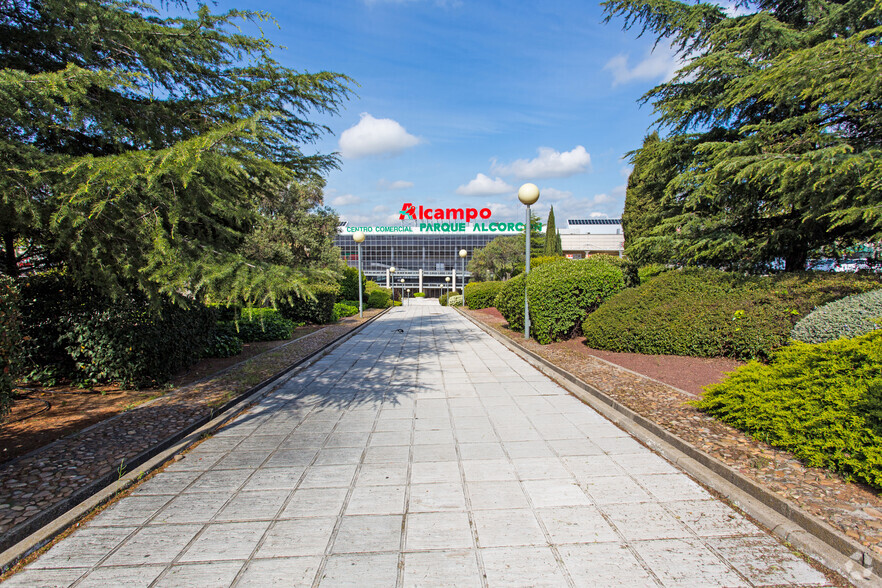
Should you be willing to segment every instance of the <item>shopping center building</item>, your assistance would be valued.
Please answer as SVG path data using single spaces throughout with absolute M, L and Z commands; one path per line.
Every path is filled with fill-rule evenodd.
M 357 232 L 363 232 L 366 237 L 362 245 L 362 270 L 367 278 L 387 287 L 394 287 L 396 292 L 425 293 L 430 297 L 437 297 L 449 288 L 459 288 L 471 278 L 470 273 L 465 270 L 474 250 L 485 246 L 499 236 L 523 233 L 525 224 L 494 222 L 490 209 L 417 209 L 411 206 L 409 214 L 402 213 L 400 223 L 383 226 L 354 226 L 341 221 L 335 242 L 348 266 L 358 267 L 358 248 L 352 236 Z M 565 256 L 578 259 L 597 254 L 622 255 L 624 243 L 620 219 L 589 218 L 568 220 L 566 227 L 558 230 Z M 468 253 L 464 259 L 458 255 L 463 248 Z M 403 207 L 407 212 L 409 204 Z

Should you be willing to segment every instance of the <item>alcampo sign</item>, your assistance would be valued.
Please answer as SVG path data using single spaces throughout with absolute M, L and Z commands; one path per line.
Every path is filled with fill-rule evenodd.
M 408 218 L 412 220 L 465 220 L 468 224 L 479 217 L 483 220 L 489 219 L 492 214 L 491 210 L 487 208 L 483 208 L 479 210 L 474 208 L 449 208 L 445 209 L 439 208 L 434 209 L 430 208 L 424 208 L 421 204 L 418 208 L 410 203 L 404 203 L 400 212 L 399 220 L 405 220 Z
M 524 223 L 490 222 L 492 223 L 474 222 L 478 219 L 487 220 L 493 215 L 489 208 L 427 208 L 409 203 L 404 203 L 399 213 L 399 221 L 417 221 L 418 226 L 383 226 L 373 227 L 345 226 L 344 232 L 353 233 L 359 231 L 367 233 L 412 233 L 416 234 L 433 233 L 463 233 L 467 232 L 476 233 L 492 232 L 505 233 L 522 233 L 524 229 Z M 540 223 L 533 226 L 533 230 L 538 231 L 543 230 Z M 449 221 L 447 222 L 427 222 L 429 221 Z

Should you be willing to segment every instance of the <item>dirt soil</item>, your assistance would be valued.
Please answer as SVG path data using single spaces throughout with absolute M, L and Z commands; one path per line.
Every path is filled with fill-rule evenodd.
M 296 328 L 290 340 L 246 343 L 241 354 L 227 358 L 210 358 L 202 360 L 176 376 L 167 387 L 159 389 L 126 390 L 112 385 L 84 389 L 67 386 L 56 386 L 44 388 L 20 388 L 6 423 L 0 426 L 0 464 L 26 453 L 120 413 L 161 396 L 170 391 L 193 383 L 247 359 L 323 328 L 320 324 Z

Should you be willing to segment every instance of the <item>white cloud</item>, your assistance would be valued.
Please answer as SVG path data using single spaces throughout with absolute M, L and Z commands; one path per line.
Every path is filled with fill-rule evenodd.
M 377 119 L 367 113 L 362 113 L 360 122 L 341 133 L 339 144 L 341 154 L 346 158 L 355 159 L 364 157 L 399 153 L 404 150 L 420 143 L 420 139 L 408 133 L 404 127 L 396 121 L 391 119 Z
M 400 190 L 410 188 L 414 186 L 413 182 L 402 180 L 397 180 L 391 182 L 385 179 L 380 179 L 377 183 L 377 188 L 381 190 L 389 190 L 387 191 Z
M 331 206 L 344 206 L 358 204 L 362 203 L 363 199 L 357 196 L 350 194 L 346 194 L 334 197 L 331 201 Z
M 667 82 L 674 78 L 677 70 L 685 64 L 676 54 L 675 50 L 669 46 L 658 45 L 649 50 L 643 59 L 637 63 L 633 67 L 629 66 L 630 56 L 626 54 L 618 54 L 607 62 L 603 69 L 611 71 L 613 78 L 613 87 L 635 81 Z
M 479 172 L 476 177 L 467 184 L 459 186 L 456 190 L 457 194 L 469 196 L 475 196 L 492 195 L 515 192 L 515 188 L 507 183 L 499 177 L 493 179 Z
M 539 156 L 531 160 L 521 159 L 515 161 L 508 165 L 501 165 L 494 162 L 492 168 L 494 173 L 504 176 L 513 176 L 524 179 L 541 178 L 555 178 L 566 177 L 590 171 L 591 158 L 584 146 L 579 145 L 568 152 L 560 152 L 548 147 L 540 147 L 538 150 Z
M 597 212 L 593 212 L 590 214 L 590 218 L 609 218 L 607 214 L 605 213 Z

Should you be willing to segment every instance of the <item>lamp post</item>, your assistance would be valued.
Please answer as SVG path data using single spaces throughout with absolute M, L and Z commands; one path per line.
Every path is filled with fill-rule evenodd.
M 463 307 L 466 308 L 465 299 L 465 259 L 467 255 L 467 251 L 464 249 L 459 250 L 459 255 L 462 259 L 462 268 L 463 266 L 462 279 L 461 279 L 463 286 Z
M 389 272 L 391 275 L 392 297 L 393 303 L 393 307 L 394 305 L 394 274 L 396 270 L 397 269 L 393 266 L 389 268 Z
M 526 280 L 530 270 L 530 247 L 531 225 L 531 205 L 538 201 L 540 193 L 538 188 L 535 184 L 527 183 L 518 188 L 518 198 L 526 207 L 525 237 L 526 245 L 525 276 L 525 303 L 524 326 L 524 338 L 527 339 L 530 335 L 530 329 L 529 306 L 526 285 Z
M 363 319 L 363 305 L 362 282 L 362 244 L 365 239 L 365 234 L 360 231 L 353 234 L 353 240 L 357 243 L 358 257 L 358 281 L 359 317 Z
M 402 306 L 404 303 L 404 285 L 405 279 L 403 278 L 400 279 L 401 287 L 401 298 Z
M 450 289 L 450 281 L 451 279 L 448 275 L 446 278 L 445 276 L 445 281 L 447 284 L 449 291 Z M 442 294 L 443 296 L 443 291 Z

